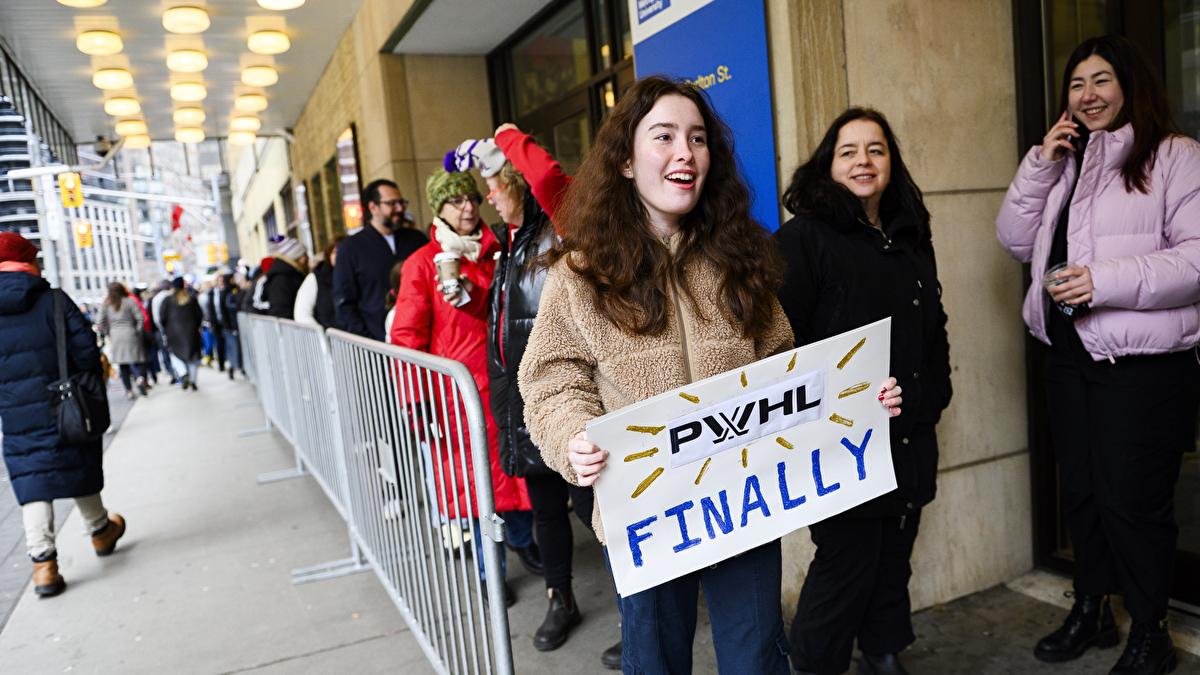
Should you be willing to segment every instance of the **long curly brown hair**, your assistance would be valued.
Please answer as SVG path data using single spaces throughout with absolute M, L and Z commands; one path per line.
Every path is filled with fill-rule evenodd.
M 782 263 L 765 229 L 750 216 L 750 193 L 738 171 L 730 130 L 714 111 L 706 94 L 696 86 L 680 80 L 651 75 L 635 83 L 606 118 L 559 208 L 566 237 L 545 259 L 551 265 L 561 260 L 590 285 L 597 309 L 623 331 L 637 335 L 659 335 L 667 328 L 670 311 L 668 286 L 675 280 L 699 316 L 706 316 L 684 281 L 683 271 L 696 261 L 707 261 L 715 268 L 722 298 L 719 309 L 728 320 L 740 324 L 744 336 L 757 339 L 771 324 L 775 291 L 782 279 Z M 681 239 L 674 257 L 653 232 L 648 214 L 632 180 L 621 172 L 633 156 L 635 129 L 660 98 L 672 95 L 684 96 L 697 106 L 706 128 L 710 165 L 697 206 L 680 220 Z

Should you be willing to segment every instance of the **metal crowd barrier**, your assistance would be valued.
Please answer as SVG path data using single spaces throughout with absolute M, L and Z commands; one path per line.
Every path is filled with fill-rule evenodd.
M 295 450 L 296 467 L 258 477 L 262 483 L 311 474 L 348 525 L 351 557 L 292 572 L 295 583 L 373 570 L 436 670 L 443 673 L 513 673 L 513 667 L 500 563 L 503 523 L 494 510 L 485 417 L 475 382 L 464 364 L 333 330 L 326 332 L 289 321 L 242 313 L 238 319 L 246 366 L 264 409 L 267 430 L 275 427 Z

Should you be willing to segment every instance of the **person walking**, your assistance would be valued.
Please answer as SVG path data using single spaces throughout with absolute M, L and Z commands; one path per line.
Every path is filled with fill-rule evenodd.
M 143 397 L 149 394 L 144 367 L 147 359 L 143 334 L 144 316 L 132 299 L 124 285 L 115 281 L 109 284 L 106 298 L 101 307 L 98 318 L 98 324 L 101 333 L 108 341 L 110 363 L 117 366 L 127 399 L 134 399 L 139 392 Z
M 293 319 L 297 295 L 308 271 L 308 253 L 299 241 L 290 237 L 285 237 L 274 245 L 274 262 L 267 273 L 264 294 L 269 306 L 267 313 L 278 318 Z
M 157 286 L 157 290 L 151 299 L 149 309 L 150 316 L 155 328 L 154 333 L 158 348 L 157 353 L 161 358 L 163 369 L 170 375 L 170 385 L 178 384 L 180 380 L 179 376 L 175 371 L 170 356 L 170 352 L 166 343 L 166 333 L 162 321 L 162 304 L 173 295 L 173 291 L 170 280 L 163 279 Z
M 109 556 L 127 530 L 124 517 L 107 510 L 100 493 L 104 485 L 101 439 L 78 445 L 61 444 L 56 414 L 46 394 L 49 386 L 60 379 L 54 294 L 61 294 L 68 373 L 91 372 L 102 378 L 97 338 L 75 305 L 62 291 L 51 289 L 35 264 L 38 249 L 18 233 L 0 232 L 0 344 L 5 345 L 0 357 L 0 426 L 3 430 L 3 456 L 13 492 L 21 508 L 27 551 L 34 565 L 33 580 L 34 593 L 41 598 L 57 595 L 67 587 L 58 567 L 53 507 L 54 499 L 73 498 L 97 555 Z
M 784 195 L 784 205 L 794 216 L 774 235 L 787 267 L 778 296 L 800 347 L 891 316 L 890 370 L 904 385 L 905 415 L 890 420 L 890 437 L 897 489 L 809 527 L 817 551 L 804 580 L 790 634 L 790 659 L 799 673 L 841 674 L 849 668 L 855 641 L 862 653 L 858 670 L 861 675 L 901 675 L 906 673 L 898 655 L 914 641 L 908 584 L 912 571 L 910 561 L 923 507 L 935 498 L 938 455 L 935 427 L 951 398 L 949 347 L 930 227 L 930 215 L 902 157 L 898 141 L 883 114 L 871 109 L 849 108 L 834 120 L 810 158 L 796 170 Z
M 390 270 L 428 242 L 428 237 L 404 225 L 407 200 L 403 198 L 395 182 L 385 179 L 377 179 L 366 186 L 361 200 L 369 215 L 368 225 L 339 244 L 336 253 L 338 263 L 334 268 L 333 284 L 336 319 L 339 328 L 355 334 L 381 341 L 386 340 L 384 321 L 386 313 L 385 300 L 390 288 L 388 280 Z
M 243 298 L 246 293 L 233 274 L 225 275 L 225 292 L 222 297 L 220 309 L 220 316 L 226 345 L 225 350 L 228 361 L 228 376 L 230 380 L 235 379 L 235 372 L 240 371 L 246 376 L 243 360 L 238 323 L 238 312 L 243 310 Z
M 403 265 L 391 338 L 393 344 L 462 362 L 473 375 L 484 410 L 495 509 L 505 520 L 509 542 L 518 549 L 532 546 L 532 517 L 524 480 L 509 476 L 501 470 L 497 442 L 497 425 L 491 411 L 486 349 L 488 299 L 499 243 L 490 229 L 481 221 L 478 208 L 482 200 L 473 177 L 467 173 L 449 173 L 440 168 L 429 177 L 426 187 L 429 206 L 436 215 L 433 225 L 434 239 L 407 258 Z M 455 437 L 434 461 L 441 465 L 434 477 L 444 486 L 465 485 L 455 501 L 445 505 L 447 518 L 469 514 L 472 519 L 478 518 L 474 501 L 474 475 L 469 447 L 461 447 Z M 453 290 L 440 284 L 435 257 L 442 255 L 457 255 L 462 281 Z M 483 570 L 482 537 L 476 523 L 474 539 L 481 576 Z M 509 606 L 515 601 L 515 594 L 505 581 L 504 595 Z M 458 410 L 458 404 L 447 400 L 446 409 Z M 503 554 L 500 558 L 502 576 L 507 568 Z M 462 466 L 468 466 L 466 477 L 462 476 Z
M 219 273 L 213 280 L 213 286 L 207 291 L 208 326 L 213 338 L 213 348 L 212 352 L 218 365 L 218 370 L 222 372 L 225 370 L 227 358 L 227 342 L 225 338 L 225 325 L 223 321 L 223 309 L 225 297 L 228 292 L 227 275 Z M 201 310 L 205 309 L 203 301 Z
M 1184 451 L 1194 450 L 1200 395 L 1197 345 L 1200 341 L 1200 143 L 1176 131 L 1164 89 L 1135 45 L 1121 36 L 1104 36 L 1083 41 L 1068 57 L 1062 78 L 1059 116 L 1040 143 L 1025 155 L 1003 201 L 996 223 L 999 241 L 1017 260 L 1031 265 L 1032 282 L 1022 312 L 1030 333 L 1048 347 L 1044 374 L 1050 434 L 1058 466 L 1059 496 L 1076 563 L 1073 608 L 1062 626 L 1036 643 L 1034 656 L 1049 663 L 1072 660 L 1090 648 L 1120 644 L 1108 597 L 1120 593 L 1133 624 L 1124 650 L 1111 672 L 1120 675 L 1170 673 L 1177 661 L 1166 621 L 1178 531 L 1174 510 L 1176 485 Z
M 203 319 L 197 297 L 186 287 L 185 280 L 181 277 L 177 277 L 172 280 L 173 294 L 162 304 L 162 319 L 174 370 L 179 374 L 183 389 L 197 390 L 196 382 L 201 352 L 201 339 L 200 332 Z
M 792 331 L 775 295 L 783 267 L 764 229 L 750 216 L 750 193 L 738 171 L 729 131 L 702 90 L 682 81 L 652 75 L 636 82 L 607 116 L 558 210 L 565 239 L 552 253 L 537 317 L 518 372 L 528 428 L 546 463 L 574 485 L 591 486 L 602 474 L 609 454 L 588 440 L 585 428 L 589 420 L 667 391 L 793 348 Z M 788 674 L 787 645 L 780 609 L 781 551 L 778 539 L 721 562 L 618 600 L 622 623 L 622 667 L 625 673 L 690 673 L 699 593 L 702 588 L 707 601 L 718 668 L 723 673 Z M 592 514 L 593 529 L 602 545 L 606 538 L 597 508 Z M 885 405 L 898 405 L 898 392 L 888 388 Z

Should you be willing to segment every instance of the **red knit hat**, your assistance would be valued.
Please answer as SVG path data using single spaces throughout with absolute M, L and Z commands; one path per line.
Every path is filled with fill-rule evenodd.
M 12 232 L 0 232 L 0 262 L 15 262 L 30 263 L 35 262 L 38 250 L 32 243 L 18 233 Z

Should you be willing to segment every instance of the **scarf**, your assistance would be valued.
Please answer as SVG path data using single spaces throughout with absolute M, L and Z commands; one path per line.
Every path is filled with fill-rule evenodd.
M 484 227 L 481 222 L 475 233 L 465 236 L 460 235 L 447 223 L 439 217 L 435 217 L 433 222 L 435 227 L 434 235 L 443 251 L 455 253 L 473 262 L 477 262 L 482 249 L 482 239 Z
M 39 270 L 34 264 L 16 261 L 5 261 L 0 263 L 0 272 L 24 272 L 38 277 L 42 276 Z

